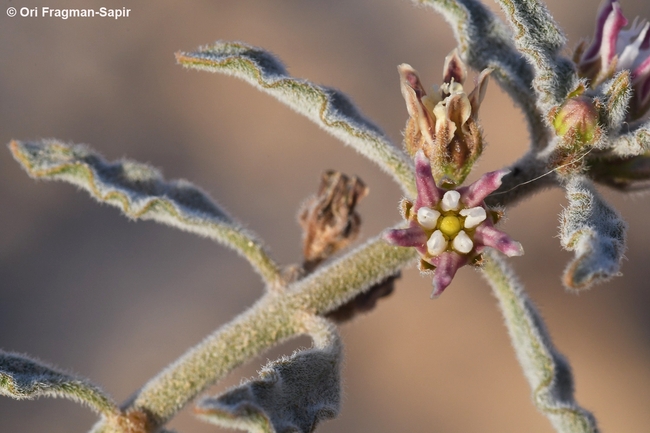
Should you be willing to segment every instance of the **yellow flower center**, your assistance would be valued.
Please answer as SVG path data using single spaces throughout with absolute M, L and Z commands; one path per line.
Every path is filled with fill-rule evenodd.
M 447 216 L 443 217 L 439 227 L 439 230 L 444 234 L 449 237 L 453 237 L 459 233 L 462 227 L 460 219 L 456 216 L 452 215 Z

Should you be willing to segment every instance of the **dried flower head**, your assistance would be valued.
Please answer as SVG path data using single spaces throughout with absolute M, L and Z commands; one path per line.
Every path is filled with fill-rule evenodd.
M 440 87 L 434 86 L 428 95 L 422 85 L 416 71 L 409 64 L 403 64 L 398 67 L 401 80 L 401 89 L 410 116 L 405 131 L 405 146 L 411 157 L 420 149 L 431 162 L 436 179 L 457 185 L 463 182 L 483 149 L 482 136 L 477 119 L 479 108 L 487 87 L 487 78 L 491 70 L 485 69 L 479 76 L 474 90 L 468 95 L 463 86 L 467 76 L 466 67 L 455 50 L 446 58 L 443 76 L 443 83 Z
M 349 177 L 337 171 L 331 170 L 323 173 L 318 193 L 304 202 L 299 213 L 299 221 L 303 229 L 303 252 L 305 261 L 304 265 L 305 271 L 309 272 L 324 260 L 353 242 L 359 234 L 361 221 L 360 215 L 355 211 L 357 203 L 368 194 L 368 188 L 357 176 Z
M 420 271 L 434 271 L 432 298 L 438 297 L 450 283 L 459 267 L 469 263 L 477 263 L 481 252 L 487 247 L 495 248 L 508 256 L 518 256 L 523 254 L 523 249 L 520 243 L 513 240 L 505 233 L 495 228 L 494 224 L 498 219 L 498 214 L 485 206 L 484 199 L 501 185 L 501 179 L 508 171 L 498 171 L 485 174 L 470 186 L 447 190 L 439 188 L 433 179 L 430 162 L 421 149 L 415 155 L 417 189 L 418 195 L 415 203 L 404 200 L 402 204 L 403 216 L 408 222 L 408 228 L 389 230 L 385 235 L 386 240 L 394 245 L 416 248 L 421 257 Z

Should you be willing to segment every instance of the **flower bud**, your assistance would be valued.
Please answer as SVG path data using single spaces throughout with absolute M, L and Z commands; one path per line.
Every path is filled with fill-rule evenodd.
M 576 144 L 584 144 L 593 142 L 596 137 L 598 130 L 598 122 L 599 118 L 598 113 L 593 103 L 588 97 L 583 96 L 579 96 L 567 100 L 559 109 L 553 121 L 553 125 L 556 131 L 557 135 L 567 138 L 569 143 Z

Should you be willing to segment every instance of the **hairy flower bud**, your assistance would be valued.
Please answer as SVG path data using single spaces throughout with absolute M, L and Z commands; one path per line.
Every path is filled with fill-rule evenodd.
M 473 164 L 481 153 L 483 148 L 482 134 L 477 121 L 478 111 L 486 89 L 489 69 L 484 70 L 478 77 L 475 89 L 468 96 L 463 87 L 467 74 L 465 66 L 455 50 L 446 58 L 443 76 L 443 83 L 440 87 L 434 86 L 431 92 L 427 94 L 415 70 L 409 65 L 403 64 L 398 67 L 401 80 L 401 90 L 405 99 L 410 118 L 407 123 L 404 135 L 406 149 L 412 157 L 418 150 L 422 150 L 431 163 L 435 178 L 440 182 L 444 181 L 454 184 L 461 184 L 468 174 Z
M 567 100 L 560 108 L 553 121 L 553 125 L 558 135 L 567 138 L 570 143 L 582 144 L 591 143 L 597 135 L 599 115 L 591 99 L 585 96 L 579 96 Z

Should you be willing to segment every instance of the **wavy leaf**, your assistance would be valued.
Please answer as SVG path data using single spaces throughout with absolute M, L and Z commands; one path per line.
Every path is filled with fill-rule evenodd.
M 633 156 L 645 154 L 650 151 L 650 122 L 646 122 L 645 124 L 642 124 L 633 129 L 629 132 L 621 135 L 613 139 L 611 145 L 612 153 L 619 156 Z
M 559 54 L 566 44 L 566 39 L 543 3 L 538 0 L 497 0 L 504 11 L 514 32 L 515 45 L 526 57 L 535 69 L 535 77 L 532 84 L 539 96 L 538 107 L 546 115 L 552 108 L 561 104 L 573 90 L 577 88 L 579 83 L 573 62 Z
M 578 405 L 574 398 L 573 379 L 571 369 L 566 358 L 557 351 L 545 326 L 543 320 L 506 263 L 494 250 L 488 250 L 485 254 L 483 273 L 497 298 L 519 362 L 533 391 L 533 400 L 538 409 L 549 419 L 559 433 L 598 433 L 596 421 L 592 414 Z
M 569 204 L 560 217 L 560 233 L 562 246 L 569 251 L 575 251 L 575 258 L 566 269 L 563 280 L 568 289 L 585 289 L 596 283 L 601 282 L 618 275 L 625 248 L 625 241 L 627 225 L 616 211 L 605 202 L 595 190 L 590 181 L 581 177 L 573 177 L 566 186 Z
M 113 400 L 100 389 L 84 379 L 66 373 L 22 355 L 0 351 L 0 395 L 11 397 L 18 400 L 45 397 L 65 398 L 88 406 L 95 412 L 108 418 L 114 418 L 119 414 L 119 410 Z
M 274 97 L 314 122 L 328 132 L 376 163 L 396 180 L 407 194 L 414 196 L 414 178 L 412 165 L 403 152 L 397 149 L 383 132 L 360 113 L 346 95 L 336 90 L 291 77 L 280 62 L 271 54 L 261 49 L 243 43 L 218 41 L 213 45 L 199 48 L 199 51 L 189 53 L 181 52 L 176 54 L 177 61 L 185 67 L 232 75 L 245 81 Z
M 228 428 L 234 428 L 251 432 L 280 433 L 296 432 L 305 433 L 312 432 L 321 421 L 334 418 L 338 414 L 340 405 L 340 380 L 341 346 L 335 327 L 324 319 L 312 316 L 308 320 L 312 322 L 306 331 L 313 334 L 316 348 L 297 352 L 290 356 L 271 362 L 260 371 L 258 379 L 249 381 L 231 389 L 217 397 L 203 399 L 197 406 L 195 413 L 205 421 Z
M 461 56 L 477 72 L 489 67 L 494 71 L 490 74 L 523 110 L 528 122 L 533 147 L 540 149 L 546 146 L 549 138 L 549 131 L 536 104 L 536 96 L 532 88 L 534 70 L 519 51 L 515 48 L 511 33 L 504 23 L 479 1 L 475 0 L 412 0 L 416 3 L 430 7 L 442 15 L 454 31 Z
M 261 242 L 251 233 L 238 224 L 205 193 L 189 182 L 182 180 L 165 181 L 159 171 L 147 165 L 128 160 L 109 163 L 100 155 L 82 145 L 69 145 L 53 140 L 45 140 L 38 142 L 28 142 L 12 141 L 9 145 L 14 157 L 32 178 L 65 181 L 76 185 L 86 190 L 97 200 L 120 208 L 127 217 L 135 219 L 152 220 L 210 238 L 235 250 L 249 261 L 269 285 L 277 285 L 280 278 L 279 268 L 267 254 Z

